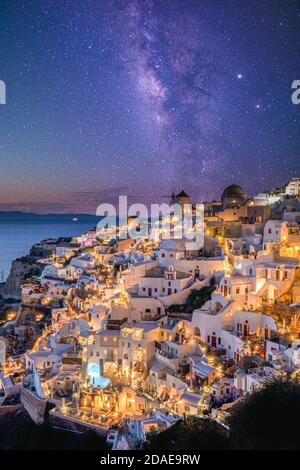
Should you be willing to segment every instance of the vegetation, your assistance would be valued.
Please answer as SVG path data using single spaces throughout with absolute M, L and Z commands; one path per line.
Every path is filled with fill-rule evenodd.
M 37 284 L 39 279 L 37 276 L 34 276 L 26 278 L 24 282 L 22 282 L 22 285 L 26 286 L 27 285 L 33 284 Z
M 201 308 L 207 301 L 211 299 L 211 295 L 215 288 L 215 284 L 214 279 L 212 279 L 209 286 L 205 286 L 198 290 L 193 289 L 187 298 L 185 303 L 181 305 L 177 304 L 174 304 L 169 307 L 168 310 L 170 313 L 175 312 L 183 312 L 192 313 L 193 310 Z
M 274 381 L 261 390 L 254 393 L 238 401 L 232 408 L 229 419 L 229 431 L 214 421 L 208 418 L 203 419 L 194 417 L 178 422 L 173 426 L 159 434 L 155 432 L 149 433 L 144 449 L 152 451 L 157 450 L 171 451 L 178 450 L 218 450 L 222 449 L 245 450 L 300 450 L 300 439 L 298 430 L 300 417 L 300 384 L 288 381 Z
M 79 440 L 77 444 L 74 448 L 74 450 L 109 450 L 110 448 L 108 444 L 106 442 L 106 438 L 98 435 L 95 431 L 91 430 L 90 430 L 85 433 L 82 436 Z
M 245 449 L 258 450 L 262 449 L 273 450 L 281 450 L 300 449 L 299 425 L 300 413 L 300 385 L 293 382 L 281 381 L 275 381 L 259 391 L 250 395 L 238 403 L 233 407 L 229 422 L 231 446 L 235 449 Z
M 168 309 L 168 312 L 171 313 L 183 312 L 185 311 L 184 307 L 186 306 L 179 304 L 172 304 L 174 305 L 170 305 Z
M 160 433 L 154 431 L 149 433 L 147 437 L 147 441 L 144 446 L 144 449 L 148 451 L 161 450 L 165 451 L 188 450 L 219 450 L 228 448 L 228 433 L 224 427 L 209 418 L 202 418 L 190 417 L 183 421 L 179 421 L 172 427 Z
M 210 286 L 204 286 L 202 289 L 198 290 L 192 290 L 186 301 L 185 306 L 185 311 L 188 312 L 192 313 L 195 309 L 198 309 L 202 307 L 207 301 L 211 299 L 211 295 L 215 288 L 216 287 L 212 284 L 208 285 Z

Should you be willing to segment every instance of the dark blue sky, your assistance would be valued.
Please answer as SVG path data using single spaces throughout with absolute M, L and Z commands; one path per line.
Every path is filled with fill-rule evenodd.
M 156 202 L 174 187 L 179 190 L 183 188 L 197 201 L 219 197 L 224 187 L 234 182 L 243 185 L 249 194 L 284 183 L 293 176 L 300 176 L 300 107 L 291 103 L 291 82 L 300 78 L 300 9 L 298 1 L 194 0 L 140 0 L 28 0 L 0 0 L 0 78 L 7 83 L 7 104 L 0 107 L 0 209 L 23 209 L 48 212 L 83 211 L 94 212 L 98 203 L 112 201 L 118 194 L 128 194 L 132 202 Z

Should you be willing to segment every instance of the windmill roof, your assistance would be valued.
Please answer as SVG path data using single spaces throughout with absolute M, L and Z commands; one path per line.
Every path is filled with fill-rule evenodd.
M 189 197 L 189 195 L 183 190 L 178 194 L 177 193 L 176 197 Z

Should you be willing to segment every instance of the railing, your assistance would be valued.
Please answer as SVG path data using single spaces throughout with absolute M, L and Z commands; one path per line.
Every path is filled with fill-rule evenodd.
M 178 356 L 170 352 L 158 350 L 158 354 L 169 359 L 177 359 L 178 357 Z

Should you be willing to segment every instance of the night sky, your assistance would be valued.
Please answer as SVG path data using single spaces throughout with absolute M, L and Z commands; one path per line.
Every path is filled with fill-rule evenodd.
M 98 203 L 114 201 L 119 194 L 127 194 L 132 202 L 167 202 L 160 196 L 169 195 L 172 189 L 188 191 L 194 202 L 219 198 L 223 188 L 232 183 L 242 184 L 249 195 L 285 183 L 293 176 L 300 176 L 300 107 L 291 103 L 291 83 L 300 77 L 300 1 L 254 0 L 127 0 L 0 0 L 0 79 L 7 83 L 7 104 L 0 107 L 0 210 L 27 210 L 45 212 L 94 212 Z

